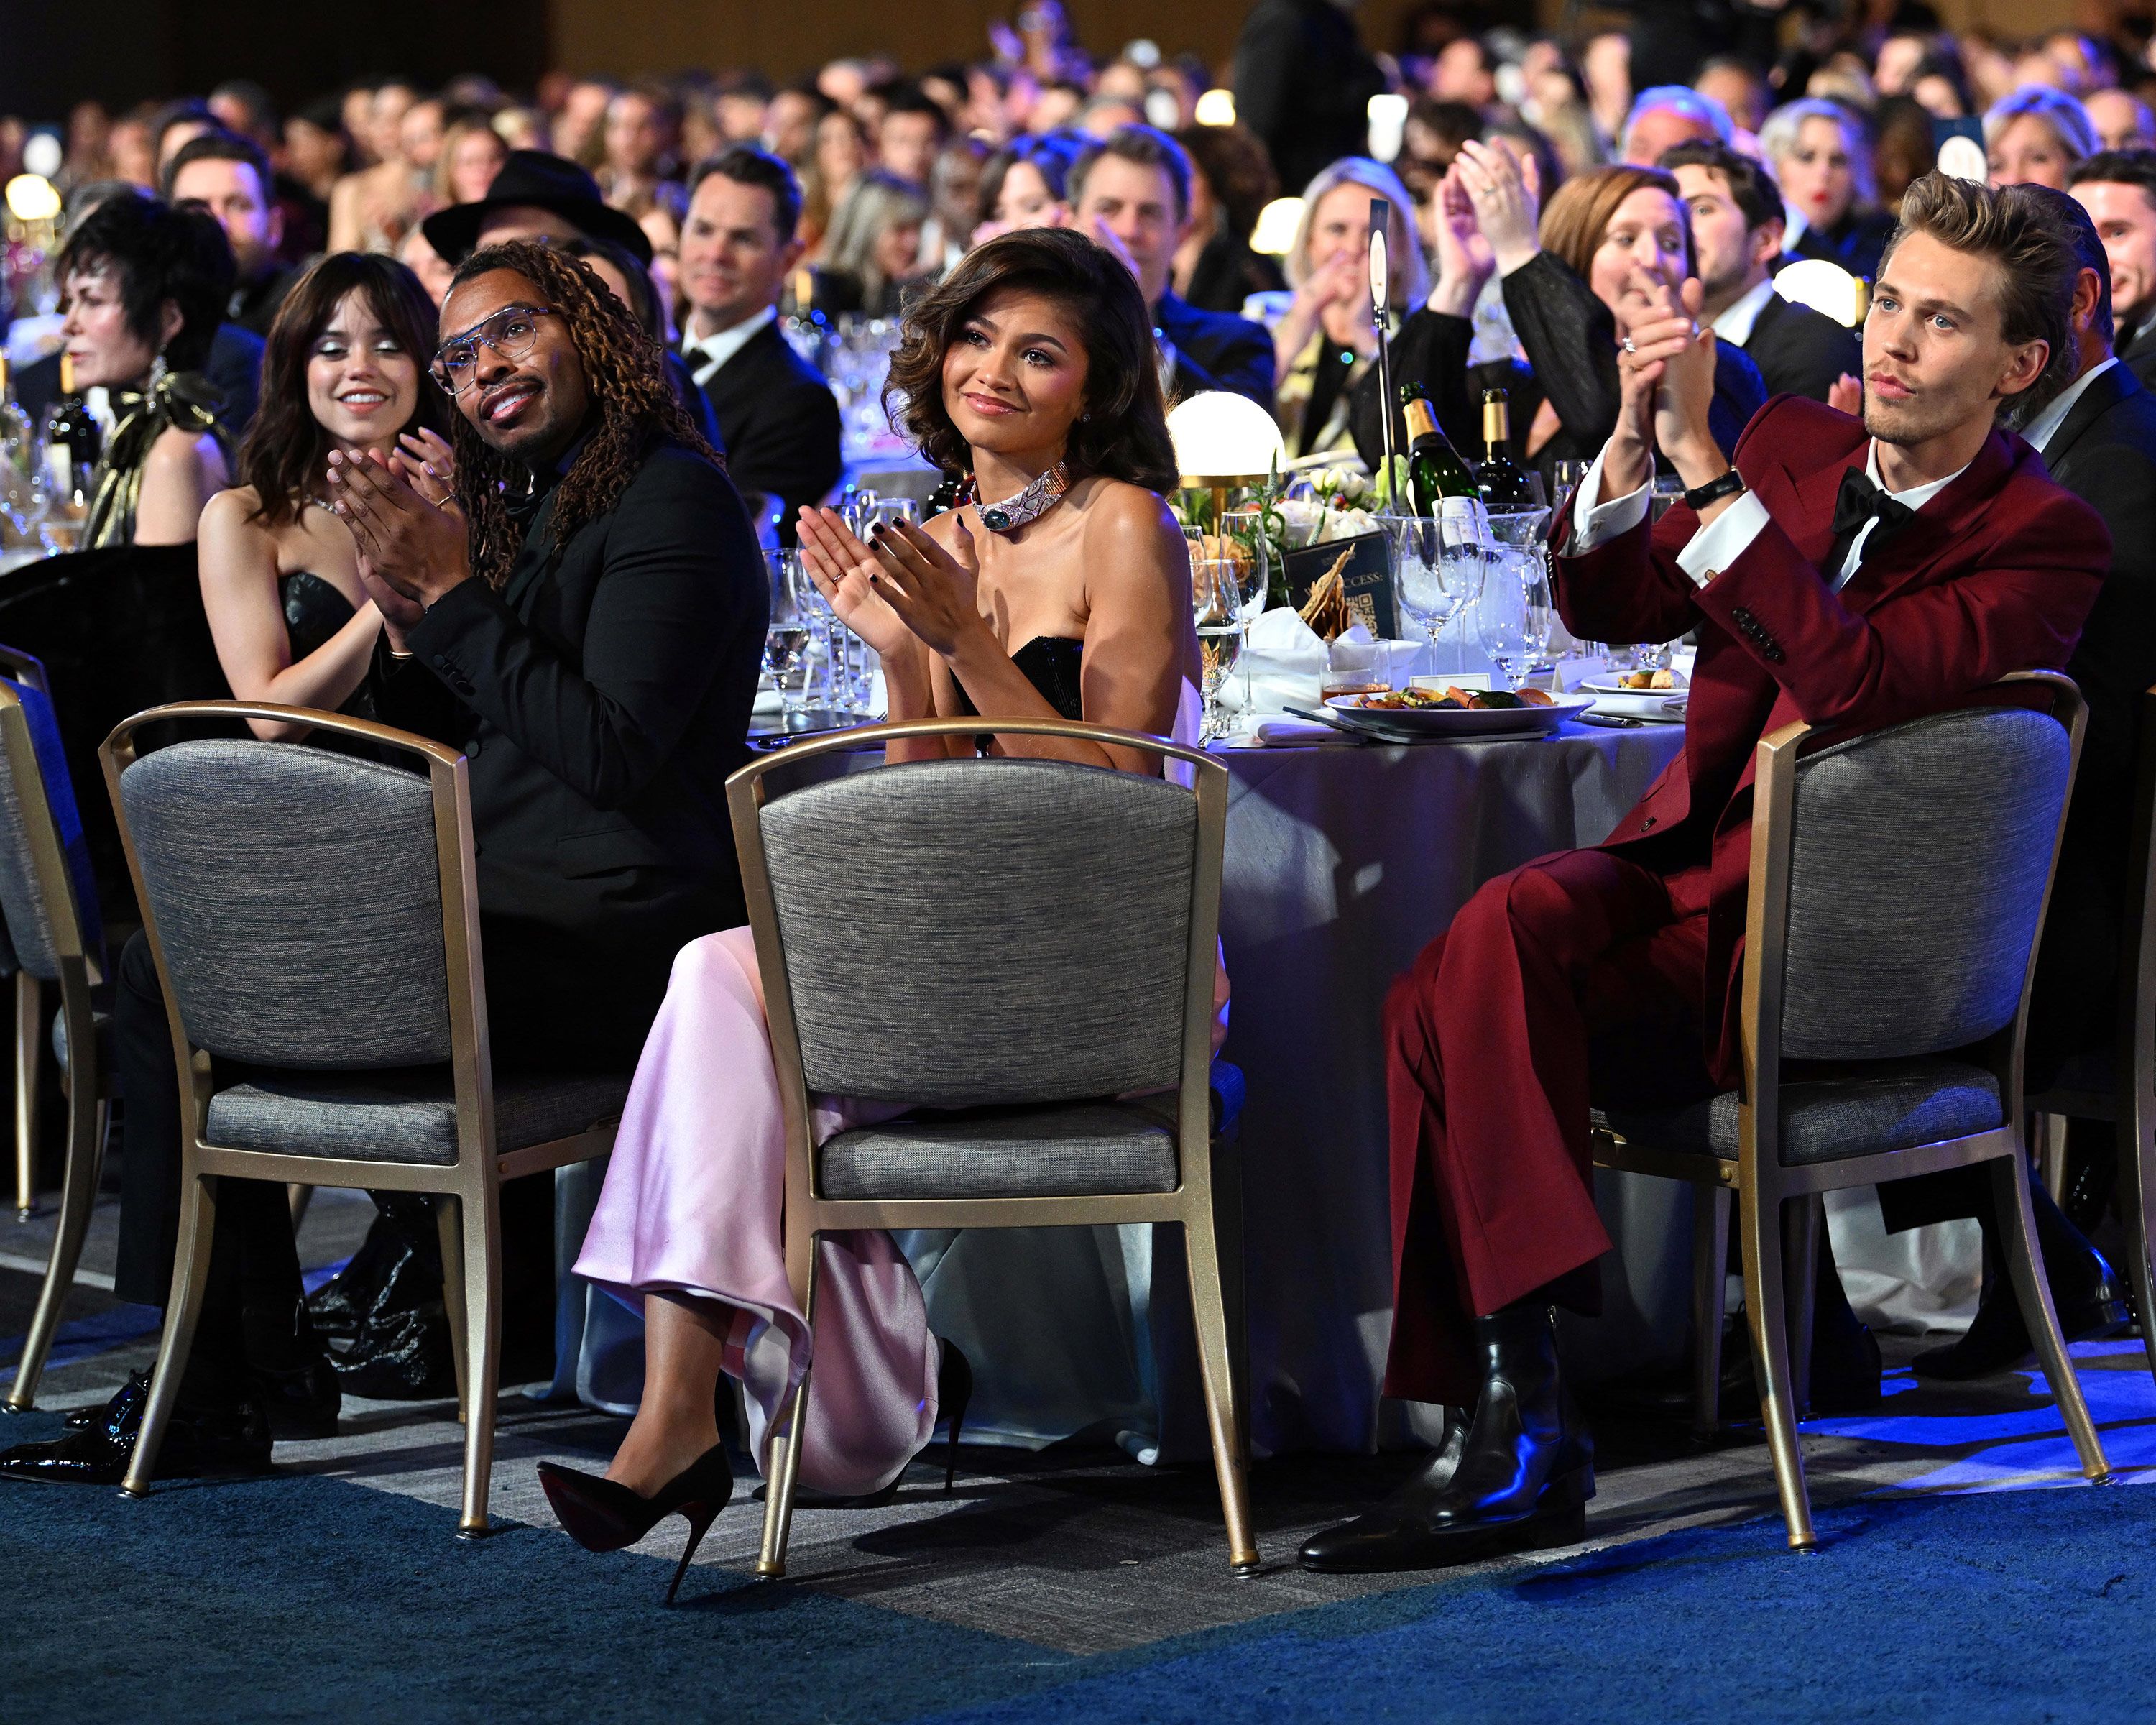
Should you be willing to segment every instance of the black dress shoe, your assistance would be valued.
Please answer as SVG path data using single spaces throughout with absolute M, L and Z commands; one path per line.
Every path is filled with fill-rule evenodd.
M 132 1457 L 146 1401 L 146 1373 L 140 1374 L 111 1399 L 100 1424 L 70 1431 L 59 1440 L 18 1445 L 0 1453 L 0 1478 L 47 1482 L 116 1486 L 122 1481 Z M 259 1404 L 250 1399 L 222 1402 L 184 1399 L 169 1420 L 154 1476 L 160 1479 L 223 1475 L 259 1475 L 270 1470 L 272 1440 L 267 1420 Z
M 123 1386 L 107 1403 L 74 1409 L 63 1415 L 63 1425 L 71 1430 L 98 1427 L 114 1435 L 131 1421 L 139 1421 L 141 1407 L 147 1394 L 152 1372 L 147 1368 L 131 1373 Z
M 2041 1186 L 2032 1186 L 2031 1197 L 2047 1280 L 2063 1335 L 2068 1342 L 2094 1339 L 2115 1333 L 2133 1322 L 2126 1284 L 2104 1256 L 2067 1220 Z M 2006 1371 L 2031 1354 L 2032 1346 L 2010 1274 L 1987 1227 L 1979 1307 L 1969 1330 L 1954 1343 L 1918 1353 L 1911 1363 L 1917 1376 L 1937 1381 L 1962 1382 Z
M 249 1376 L 254 1398 L 263 1409 L 272 1437 L 281 1440 L 334 1437 L 338 1431 L 341 1394 L 339 1376 L 326 1353 L 318 1352 L 295 1367 L 275 1370 L 250 1368 Z
M 1584 1505 L 1594 1492 L 1591 1440 L 1573 1412 L 1559 1380 L 1549 1309 L 1525 1301 L 1476 1322 L 1487 1371 L 1483 1390 L 1455 1463 L 1448 1471 L 1443 1454 L 1373 1512 L 1312 1538 L 1298 1554 L 1302 1568 L 1322 1573 L 1362 1573 L 1449 1567 L 1501 1555 L 1578 1543 L 1584 1533 Z

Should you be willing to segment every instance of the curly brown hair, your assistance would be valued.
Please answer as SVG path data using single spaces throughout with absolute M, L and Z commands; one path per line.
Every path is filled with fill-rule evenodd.
M 1163 495 L 1177 488 L 1179 471 L 1166 422 L 1150 316 L 1131 271 L 1093 240 L 1073 230 L 1042 228 L 1008 232 L 971 250 L 943 280 L 917 300 L 906 316 L 901 346 L 891 361 L 883 398 L 886 413 L 937 466 L 950 473 L 971 473 L 972 451 L 944 407 L 943 358 L 988 295 L 1008 290 L 1039 293 L 1064 309 L 1081 332 L 1089 363 L 1084 393 L 1086 416 L 1070 428 L 1064 456 L 1072 480 L 1098 473 Z
M 435 343 L 435 308 L 411 270 L 379 254 L 342 253 L 322 258 L 294 285 L 280 304 L 266 338 L 259 408 L 237 456 L 237 484 L 254 488 L 259 501 L 254 518 L 275 529 L 296 519 L 311 495 L 318 495 L 332 438 L 311 410 L 306 374 L 315 344 L 350 293 L 362 293 L 376 319 L 413 359 L 418 370 L 418 396 L 413 413 L 400 431 L 445 430 L 449 417 L 444 397 L 426 368 Z
M 506 270 L 523 277 L 563 321 L 583 365 L 596 418 L 575 460 L 554 491 L 551 530 L 552 545 L 563 547 L 580 527 L 611 512 L 656 443 L 669 439 L 693 449 L 723 472 L 726 465 L 690 418 L 666 372 L 663 350 L 586 263 L 541 244 L 520 239 L 485 246 L 473 253 L 454 274 L 450 290 L 490 270 Z M 524 541 L 524 529 L 509 513 L 506 494 L 526 490 L 531 476 L 527 467 L 493 450 L 461 411 L 451 418 L 456 490 L 470 524 L 470 560 L 475 572 L 497 590 L 505 583 Z

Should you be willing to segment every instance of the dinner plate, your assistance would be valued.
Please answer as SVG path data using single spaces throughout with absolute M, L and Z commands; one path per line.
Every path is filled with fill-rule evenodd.
M 1431 737 L 1535 737 L 1550 734 L 1566 719 L 1594 706 L 1592 697 L 1562 696 L 1553 705 L 1492 709 L 1422 708 L 1408 707 L 1368 710 L 1358 706 L 1361 696 L 1342 696 L 1328 698 L 1324 706 L 1342 721 L 1363 729 Z
M 1618 676 L 1607 675 L 1583 680 L 1577 687 L 1598 694 L 1637 696 L 1654 695 L 1666 698 L 1674 696 L 1681 696 L 1688 692 L 1688 684 L 1681 675 L 1674 688 L 1658 690 L 1638 689 L 1624 684 Z

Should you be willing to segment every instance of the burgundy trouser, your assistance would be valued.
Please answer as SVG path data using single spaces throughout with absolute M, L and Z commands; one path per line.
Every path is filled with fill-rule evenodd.
M 1472 1320 L 1545 1287 L 1554 1300 L 1591 1312 L 1599 1304 L 1596 1261 L 1611 1245 L 1593 1202 L 1589 1099 L 1601 1106 L 1673 1106 L 1715 1092 L 1702 1045 L 1708 871 L 1703 865 L 1665 876 L 1605 851 L 1578 850 L 1546 856 L 1486 883 L 1392 988 L 1385 1007 L 1396 1307 L 1385 1393 L 1404 1399 L 1472 1404 L 1481 1379 L 1472 1357 Z

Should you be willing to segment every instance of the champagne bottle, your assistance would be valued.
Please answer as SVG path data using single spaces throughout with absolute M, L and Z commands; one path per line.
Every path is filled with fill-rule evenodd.
M 1529 477 L 1512 459 L 1509 448 L 1509 409 L 1507 393 L 1502 390 L 1487 390 L 1483 394 L 1484 437 L 1487 453 L 1477 470 L 1477 488 L 1490 513 L 1514 514 L 1530 511 L 1536 506 Z
M 1409 501 L 1414 514 L 1435 518 L 1439 513 L 1439 501 L 1444 496 L 1477 496 L 1474 477 L 1439 427 L 1434 407 L 1417 385 L 1402 385 L 1403 410 L 1408 433 Z
M 82 396 L 75 390 L 72 357 L 64 352 L 60 361 L 60 394 L 49 410 L 46 429 L 46 452 L 48 465 L 56 491 L 63 499 L 87 488 L 101 449 L 101 432 Z

